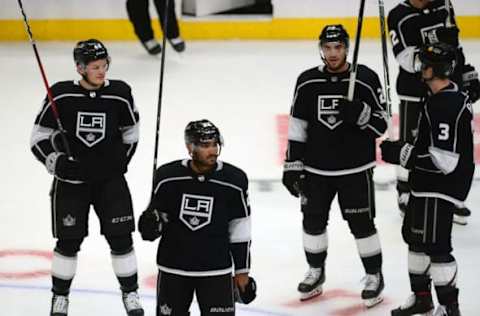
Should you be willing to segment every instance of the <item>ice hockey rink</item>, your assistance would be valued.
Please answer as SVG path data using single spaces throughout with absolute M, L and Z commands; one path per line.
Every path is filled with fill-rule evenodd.
M 299 302 L 296 288 L 307 268 L 303 252 L 299 204 L 279 183 L 281 172 L 280 155 L 283 130 L 280 123 L 289 110 L 296 78 L 300 71 L 321 63 L 316 41 L 190 41 L 183 55 L 167 50 L 160 134 L 159 163 L 186 157 L 183 141 L 183 128 L 189 120 L 208 118 L 218 125 L 225 138 L 221 159 L 237 165 L 247 172 L 251 181 L 250 195 L 253 225 L 252 272 L 258 283 L 258 297 L 251 305 L 238 307 L 238 316 L 359 316 L 386 316 L 391 309 L 404 302 L 410 291 L 407 274 L 407 251 L 400 234 L 401 219 L 396 206 L 396 196 L 393 185 L 383 186 L 376 192 L 377 224 L 384 253 L 385 301 L 377 307 L 366 311 L 359 296 L 362 287 L 363 269 L 353 240 L 335 202 L 329 226 L 329 252 L 326 265 L 327 277 L 322 296 L 304 303 Z M 29 150 L 30 132 L 45 91 L 29 42 L 0 43 L 0 77 L 2 97 L 0 101 L 1 188 L 0 205 L 0 315 L 19 316 L 47 315 L 50 307 L 50 281 L 49 272 L 54 241 L 51 236 L 49 194 L 51 178 Z M 137 42 L 105 42 L 113 59 L 108 77 L 126 80 L 132 87 L 135 100 L 141 116 L 141 139 L 127 175 L 132 193 L 137 218 L 144 209 L 150 194 L 155 128 L 159 83 L 160 58 L 149 57 Z M 107 242 L 99 235 L 98 220 L 92 211 L 90 218 L 90 235 L 83 243 L 70 300 L 70 315 L 124 315 L 118 285 L 112 270 Z M 480 185 L 475 181 L 467 202 L 473 213 L 467 226 L 455 225 L 453 233 L 455 252 L 459 267 L 460 303 L 464 316 L 480 315 L 480 303 L 476 295 L 480 287 L 478 268 L 480 260 L 480 216 L 477 211 L 480 204 Z M 77 78 L 72 59 L 73 42 L 40 42 L 38 46 L 50 82 Z M 156 243 L 143 242 L 135 232 L 135 246 L 138 257 L 140 292 L 147 315 L 155 315 L 155 263 Z M 359 61 L 375 69 L 382 75 L 380 42 L 366 41 L 361 44 Z M 480 69 L 480 41 L 463 41 L 467 60 Z M 375 179 L 383 183 L 393 178 L 393 168 L 378 166 Z M 397 104 L 394 87 L 397 65 L 390 54 L 390 63 L 394 112 Z M 191 310 L 193 316 L 200 315 L 194 303 Z

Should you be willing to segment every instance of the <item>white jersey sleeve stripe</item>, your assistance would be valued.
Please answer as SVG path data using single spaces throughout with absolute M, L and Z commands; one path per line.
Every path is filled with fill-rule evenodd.
M 31 135 L 30 143 L 30 147 L 33 147 L 41 141 L 46 140 L 48 140 L 50 137 L 55 131 L 54 129 L 46 127 L 36 124 L 33 128 Z
M 296 141 L 301 142 L 306 142 L 307 140 L 307 132 L 308 122 L 304 120 L 291 116 L 289 117 L 288 132 L 288 140 Z
M 136 125 L 128 126 L 121 128 L 122 135 L 122 139 L 124 144 L 130 144 L 138 142 L 139 138 L 139 123 L 134 124 Z
M 247 242 L 251 240 L 251 221 L 250 216 L 247 217 L 237 218 L 230 221 L 229 223 L 229 227 L 230 243 L 234 243 Z
M 432 161 L 438 169 L 440 169 L 444 174 L 448 174 L 454 171 L 459 162 L 460 154 L 438 148 L 436 147 L 430 146 L 428 150 L 431 156 Z

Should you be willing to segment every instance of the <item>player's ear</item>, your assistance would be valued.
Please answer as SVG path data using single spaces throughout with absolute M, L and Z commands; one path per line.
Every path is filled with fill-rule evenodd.
M 77 74 L 78 73 L 83 76 L 85 73 L 85 67 L 82 65 L 78 63 L 76 65 Z
M 189 154 L 189 156 L 192 156 L 193 149 L 193 145 L 191 143 L 187 143 L 186 146 L 187 150 Z

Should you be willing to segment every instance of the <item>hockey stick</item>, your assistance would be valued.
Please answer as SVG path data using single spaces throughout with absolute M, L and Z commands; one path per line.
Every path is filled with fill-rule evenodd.
M 357 27 L 353 57 L 352 67 L 350 75 L 348 91 L 348 95 L 347 97 L 349 101 L 352 101 L 353 99 L 355 87 L 355 83 L 358 63 L 358 56 L 360 41 L 361 33 L 363 22 L 364 10 L 365 4 L 365 0 L 361 0 L 358 18 Z
M 158 147 L 160 132 L 160 126 L 161 112 L 162 102 L 164 75 L 165 62 L 166 46 L 167 33 L 168 21 L 168 13 L 170 0 L 166 0 L 165 7 L 164 18 L 162 27 L 163 31 L 162 49 L 161 58 L 161 64 L 159 86 L 159 90 L 157 108 L 156 131 L 155 139 L 154 152 L 153 164 L 152 181 L 152 185 L 151 196 L 153 199 L 154 191 L 155 174 L 157 167 L 158 151 Z
M 454 26 L 453 25 L 451 21 L 451 9 L 450 11 L 451 5 L 450 0 L 445 0 L 445 8 L 447 12 L 447 16 L 445 26 L 446 24 L 446 28 L 450 28 Z
M 60 133 L 61 137 L 66 153 L 68 157 L 72 157 L 70 148 L 60 119 L 58 109 L 54 99 L 53 100 L 53 95 L 46 76 L 43 65 L 41 61 L 39 53 L 29 24 L 28 19 L 24 10 L 22 1 L 18 0 L 18 2 L 24 22 L 26 30 L 34 52 L 41 74 L 47 93 L 48 99 L 51 105 L 53 115 Z
M 384 0 L 378 0 L 379 10 L 379 15 L 381 34 L 382 51 L 383 59 L 384 81 L 384 92 L 386 104 L 386 109 L 388 118 L 387 123 L 387 134 L 389 139 L 394 139 L 392 121 L 391 97 L 390 88 L 389 70 L 388 55 L 387 47 L 386 28 L 385 17 Z

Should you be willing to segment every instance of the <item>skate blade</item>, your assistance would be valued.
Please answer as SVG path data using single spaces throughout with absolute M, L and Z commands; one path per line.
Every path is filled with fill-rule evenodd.
M 322 294 L 323 293 L 323 289 L 322 288 L 318 288 L 306 293 L 301 293 L 300 297 L 300 301 L 306 301 L 314 298 Z
M 461 225 L 467 225 L 468 221 L 467 222 L 467 217 L 463 216 L 459 216 L 454 214 L 453 221 L 455 223 Z
M 383 301 L 383 297 L 381 296 L 377 296 L 377 297 L 369 299 L 364 299 L 364 305 L 368 308 L 374 307 L 375 306 L 379 304 Z

